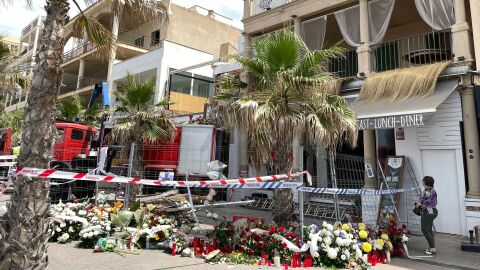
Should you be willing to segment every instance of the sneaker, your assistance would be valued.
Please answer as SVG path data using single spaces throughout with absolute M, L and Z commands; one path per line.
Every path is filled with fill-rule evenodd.
M 426 255 L 436 255 L 437 253 L 437 251 L 433 251 L 429 249 L 428 248 L 425 252 Z

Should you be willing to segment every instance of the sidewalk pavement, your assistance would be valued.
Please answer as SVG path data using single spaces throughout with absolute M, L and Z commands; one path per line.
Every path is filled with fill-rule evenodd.
M 73 243 L 62 245 L 53 243 L 49 245 L 49 258 L 50 264 L 49 269 L 57 270 L 70 269 L 68 270 L 93 269 L 91 270 L 122 269 L 157 270 L 176 269 L 214 270 L 227 269 L 241 270 L 256 269 L 276 269 L 244 265 L 213 265 L 206 263 L 201 259 L 183 258 L 179 256 L 172 257 L 171 255 L 154 250 L 140 250 L 138 255 L 132 255 L 128 254 L 123 257 L 113 253 L 104 253 L 98 254 L 89 249 L 81 249 L 74 247 Z M 465 239 L 455 236 L 437 235 L 437 240 L 439 253 L 436 257 L 420 260 L 414 260 L 406 258 L 393 258 L 391 264 L 378 264 L 371 269 L 376 270 L 407 270 L 412 269 L 445 270 L 451 269 L 468 270 L 478 270 L 480 265 L 480 254 L 460 251 L 460 242 Z M 415 236 L 410 239 L 409 247 L 411 255 L 422 255 L 427 245 L 423 237 Z
M 402 266 L 402 265 L 415 266 L 409 269 L 433 269 L 432 266 L 443 267 L 438 269 L 451 269 L 476 270 L 480 269 L 480 253 L 460 251 L 461 241 L 467 241 L 469 240 L 465 237 L 441 234 L 437 233 L 435 237 L 438 252 L 436 256 L 431 258 L 425 258 L 413 260 L 407 258 L 397 259 L 393 259 L 392 264 Z M 419 256 L 424 255 L 423 253 L 428 247 L 427 243 L 423 236 L 411 236 L 408 246 L 410 252 L 410 256 Z

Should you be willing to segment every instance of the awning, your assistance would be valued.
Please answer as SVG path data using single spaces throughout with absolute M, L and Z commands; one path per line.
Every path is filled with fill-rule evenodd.
M 401 101 L 393 101 L 386 99 L 381 100 L 373 103 L 367 102 L 356 101 L 352 103 L 352 109 L 356 112 L 359 123 L 359 129 L 382 129 L 413 126 L 423 126 L 425 117 L 436 112 L 438 106 L 444 102 L 457 87 L 459 83 L 459 78 L 443 80 L 437 81 L 434 93 L 430 96 L 422 98 L 414 97 Z

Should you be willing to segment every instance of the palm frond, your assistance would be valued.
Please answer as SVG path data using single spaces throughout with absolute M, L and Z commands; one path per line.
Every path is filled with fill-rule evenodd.
M 290 30 L 283 30 L 276 33 L 260 38 L 255 39 L 252 44 L 252 49 L 257 53 L 252 58 L 239 56 L 235 59 L 249 72 L 250 78 L 247 86 L 238 87 L 232 82 L 233 75 L 227 75 L 217 84 L 221 89 L 216 95 L 209 100 L 211 107 L 209 116 L 213 121 L 231 128 L 235 126 L 247 134 L 251 146 L 256 149 L 256 154 L 250 157 L 256 159 L 263 157 L 276 166 L 284 167 L 293 151 L 293 142 L 305 134 L 308 141 L 319 149 L 324 148 L 335 149 L 337 144 L 345 141 L 355 146 L 357 138 L 357 129 L 356 116 L 345 99 L 337 95 L 341 81 L 334 78 L 327 68 L 329 61 L 344 55 L 344 49 L 340 48 L 337 44 L 332 48 L 310 52 L 302 40 Z M 273 161 L 270 155 L 273 150 L 277 153 L 277 160 Z
M 155 80 L 147 80 L 140 84 L 133 75 L 127 75 L 127 85 L 121 90 L 115 92 L 117 101 L 115 106 L 104 111 L 104 113 L 121 113 L 123 116 L 116 120 L 112 133 L 113 139 L 121 144 L 140 143 L 151 143 L 157 141 L 171 140 L 176 132 L 175 125 L 172 119 L 172 115 L 165 107 L 172 103 L 167 99 L 163 99 L 153 105 L 151 103 L 155 96 Z
M 112 34 L 111 31 L 93 17 L 81 16 L 77 18 L 73 25 L 73 30 L 74 36 L 82 37 L 86 34 L 89 42 L 93 43 L 97 48 L 97 55 L 101 58 L 107 58 L 110 56 L 110 52 L 116 48 L 116 39 L 117 37 Z

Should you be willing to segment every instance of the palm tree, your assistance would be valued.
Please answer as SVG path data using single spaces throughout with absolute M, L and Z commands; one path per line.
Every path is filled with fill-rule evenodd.
M 155 80 L 148 80 L 143 83 L 138 83 L 133 75 L 127 75 L 127 83 L 123 90 L 118 91 L 114 93 L 116 100 L 116 105 L 105 112 L 119 116 L 114 123 L 114 127 L 112 131 L 112 140 L 121 145 L 125 146 L 123 153 L 125 157 L 132 144 L 135 143 L 132 176 L 141 178 L 143 170 L 143 158 L 142 145 L 145 143 L 154 143 L 160 141 L 167 141 L 172 140 L 176 130 L 174 121 L 168 107 L 171 104 L 168 99 L 161 99 L 157 104 L 152 105 L 155 95 Z M 133 185 L 134 190 L 132 198 L 140 191 L 138 185 Z
M 346 141 L 355 145 L 357 136 L 356 117 L 346 101 L 331 90 L 332 74 L 327 71 L 328 59 L 342 57 L 344 51 L 336 45 L 328 49 L 311 52 L 300 38 L 290 30 L 286 29 L 262 38 L 256 39 L 252 42 L 252 49 L 255 53 L 255 57 L 235 57 L 250 74 L 249 84 L 245 84 L 231 75 L 224 76 L 219 83 L 220 92 L 209 101 L 212 105 L 211 117 L 219 123 L 231 128 L 237 127 L 246 133 L 250 146 L 254 151 L 249 153 L 251 160 L 266 160 L 275 173 L 284 173 L 291 170 L 300 170 L 293 165 L 292 159 L 298 151 L 293 145 L 304 137 L 317 149 L 321 147 L 333 150 L 339 142 Z M 288 209 L 292 201 L 292 194 L 290 190 L 279 189 L 275 190 L 275 202 L 274 221 L 285 226 L 292 215 Z
M 17 164 L 22 167 L 48 168 L 54 145 L 54 126 L 57 98 L 62 81 L 62 71 L 61 67 L 63 51 L 65 42 L 64 29 L 69 20 L 68 13 L 70 6 L 70 0 L 45 0 L 46 17 L 44 23 L 44 30 L 40 39 L 40 44 L 36 59 L 36 65 L 27 102 L 21 142 L 21 153 Z M 17 177 L 15 184 L 15 190 L 8 210 L 0 227 L 0 269 L 44 269 L 48 266 L 47 245 L 48 238 L 47 231 L 48 223 L 46 218 L 48 213 L 49 181 L 44 179 L 36 179 L 32 181 L 26 177 Z M 115 51 L 116 33 L 112 33 L 96 20 L 83 14 L 74 23 L 75 36 L 82 37 L 85 31 L 90 42 L 95 43 L 100 54 L 113 56 Z M 113 19 L 128 13 L 135 14 L 139 18 L 165 18 L 168 13 L 163 5 L 157 1 L 143 0 L 108 0 L 111 2 Z M 0 4 L 12 3 L 12 0 L 0 0 Z M 75 6 L 81 10 L 76 0 L 72 0 Z M 89 4 L 97 2 L 93 0 L 83 0 Z M 25 0 L 30 4 L 32 0 Z
M 76 95 L 71 99 L 66 99 L 59 102 L 58 115 L 62 119 L 69 121 L 78 121 L 86 124 L 90 126 L 96 126 L 99 122 L 99 114 L 101 110 L 101 104 L 95 103 L 87 109 L 84 105 L 87 102 L 78 95 Z

